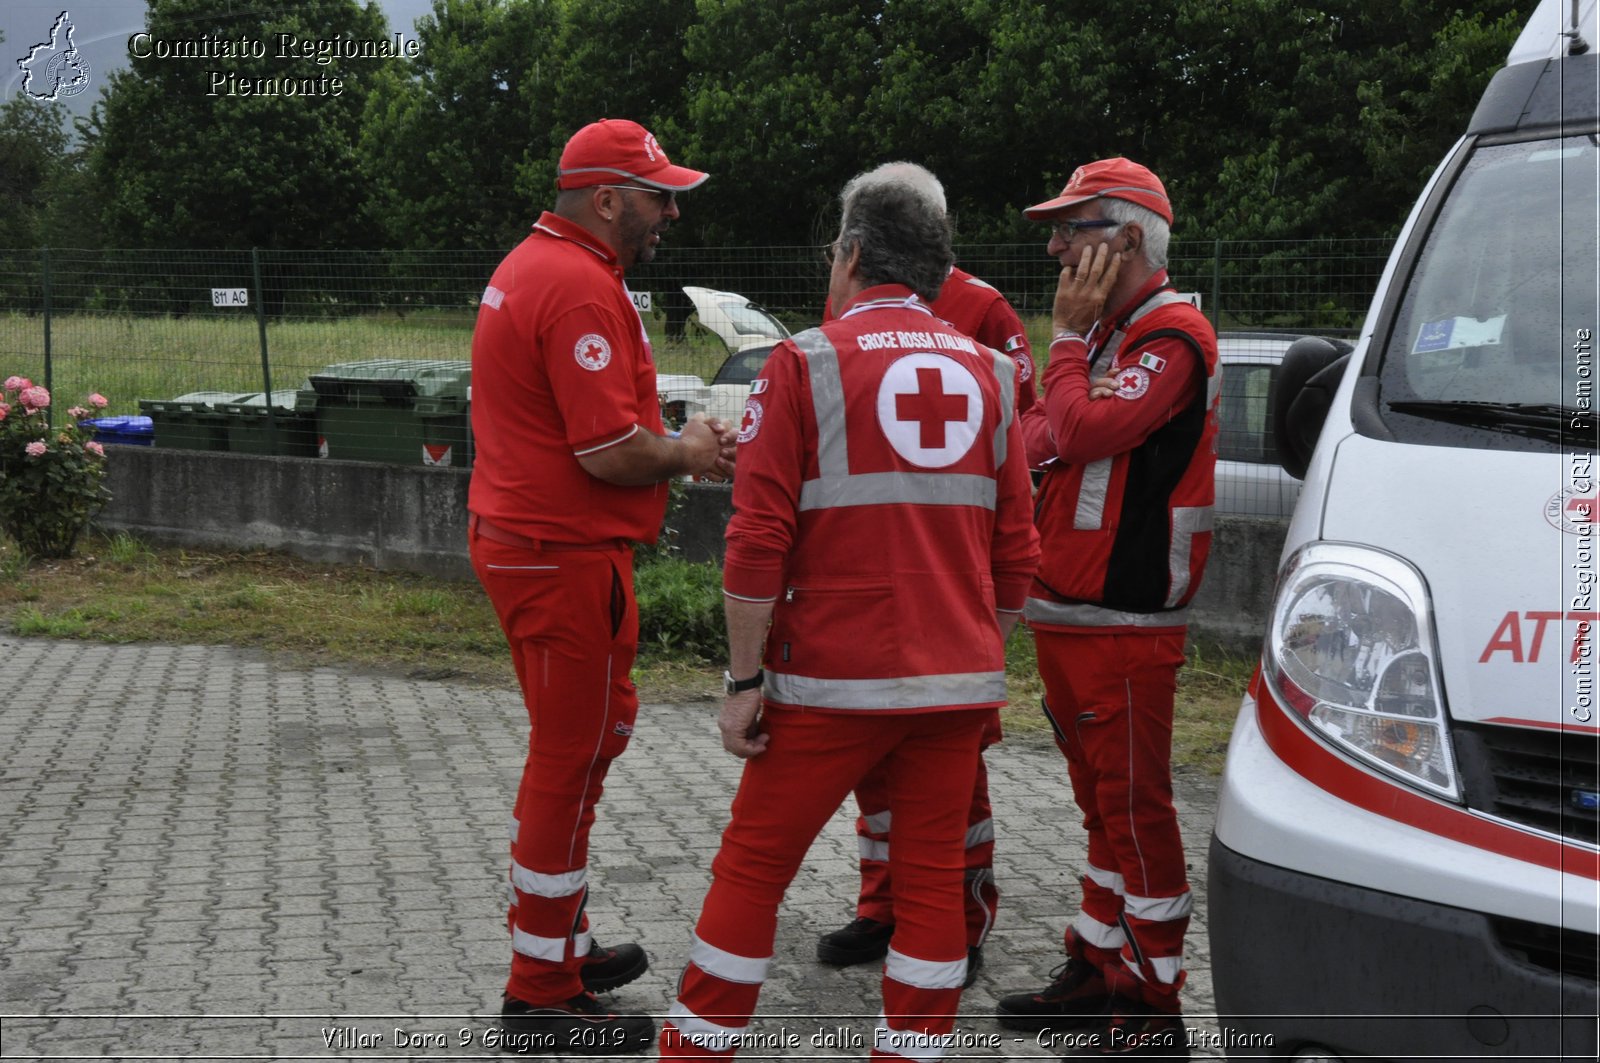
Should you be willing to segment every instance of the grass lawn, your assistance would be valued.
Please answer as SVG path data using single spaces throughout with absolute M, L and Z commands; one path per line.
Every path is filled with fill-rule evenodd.
M 116 642 L 153 641 L 237 645 L 292 655 L 296 663 L 338 663 L 397 671 L 410 676 L 514 687 L 515 679 L 494 614 L 477 584 L 347 565 L 313 564 L 280 553 L 154 548 L 121 533 L 111 538 L 88 536 L 73 560 L 28 562 L 9 544 L 0 545 L 0 629 L 21 636 L 91 639 Z M 1252 662 L 1197 653 L 1181 673 L 1173 758 L 1180 767 L 1214 774 L 1220 770 L 1228 736 Z M 669 641 L 644 633 L 635 678 L 645 701 L 717 700 L 720 696 L 722 661 L 673 652 Z M 1008 682 L 1012 705 L 1003 713 L 1007 733 L 1047 739 L 1049 728 L 1038 707 L 1043 693 L 1037 674 L 1031 638 L 1020 628 L 1008 645 Z

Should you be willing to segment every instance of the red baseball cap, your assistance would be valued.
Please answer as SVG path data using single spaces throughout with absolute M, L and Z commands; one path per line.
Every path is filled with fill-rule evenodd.
M 629 120 L 603 119 L 581 128 L 567 143 L 559 160 L 557 187 L 564 190 L 616 183 L 634 183 L 667 191 L 684 191 L 695 187 L 707 180 L 707 173 L 672 164 L 654 136 L 640 124 Z
M 1069 207 L 1098 198 L 1118 198 L 1150 209 L 1172 225 L 1173 217 L 1170 202 L 1161 181 L 1146 167 L 1121 156 L 1085 164 L 1074 171 L 1060 195 L 1053 199 L 1027 208 L 1022 213 L 1031 220 L 1041 220 Z

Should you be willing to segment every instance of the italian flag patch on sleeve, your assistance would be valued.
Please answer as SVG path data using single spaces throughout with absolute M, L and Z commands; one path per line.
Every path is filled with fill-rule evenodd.
M 1151 353 L 1144 353 L 1139 360 L 1139 365 L 1152 372 L 1158 373 L 1162 371 L 1166 364 L 1166 360 Z

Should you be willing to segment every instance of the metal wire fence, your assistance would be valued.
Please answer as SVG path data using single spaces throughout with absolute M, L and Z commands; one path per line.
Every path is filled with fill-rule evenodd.
M 112 401 L 107 414 L 138 414 L 155 403 L 199 392 L 242 399 L 270 394 L 273 407 L 301 407 L 303 429 L 320 430 L 307 419 L 332 402 L 402 405 L 410 399 L 398 385 L 362 397 L 361 389 L 312 386 L 333 367 L 372 362 L 466 363 L 478 299 L 503 251 L 327 251 L 85 250 L 0 248 L 0 376 L 26 375 L 72 401 L 94 390 Z M 1309 242 L 1173 242 L 1170 270 L 1180 289 L 1200 293 L 1202 307 L 1221 331 L 1240 330 L 1350 334 L 1359 326 L 1389 250 L 1388 239 Z M 630 286 L 650 297 L 645 317 L 661 373 L 712 378 L 729 353 L 719 340 L 697 326 L 685 284 L 739 293 L 768 310 L 794 332 L 819 321 L 828 271 L 817 247 L 676 248 L 667 243 L 653 262 L 629 275 Z M 1038 243 L 960 246 L 958 261 L 1002 291 L 1023 316 L 1042 361 L 1058 267 Z M 429 449 L 407 442 L 396 453 L 429 460 Z M 381 415 L 351 431 L 380 432 Z M 470 459 L 470 446 L 452 451 L 455 465 Z M 168 425 L 170 438 L 191 446 L 194 440 Z M 222 430 L 213 424 L 210 445 L 223 449 Z M 392 365 L 377 372 L 405 373 Z

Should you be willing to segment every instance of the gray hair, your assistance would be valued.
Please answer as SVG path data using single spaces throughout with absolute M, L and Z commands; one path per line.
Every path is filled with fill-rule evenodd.
M 859 174 L 846 184 L 840 195 L 841 203 L 845 203 L 855 191 L 868 184 L 895 182 L 907 185 L 920 192 L 932 201 L 941 213 L 947 213 L 947 201 L 941 182 L 925 167 L 907 161 L 896 161 L 882 164 L 872 170 Z
M 906 285 L 929 303 L 938 297 L 954 261 L 951 228 L 946 214 L 943 188 L 929 171 L 912 163 L 890 163 L 851 179 L 841 194 L 843 214 L 835 253 L 848 254 L 852 246 L 860 251 L 859 272 L 868 286 L 891 283 Z
M 1164 218 L 1147 208 L 1127 200 L 1103 196 L 1098 201 L 1103 217 L 1120 225 L 1138 224 L 1145 234 L 1141 252 L 1151 269 L 1165 268 L 1168 261 L 1168 247 L 1170 236 L 1170 227 Z

